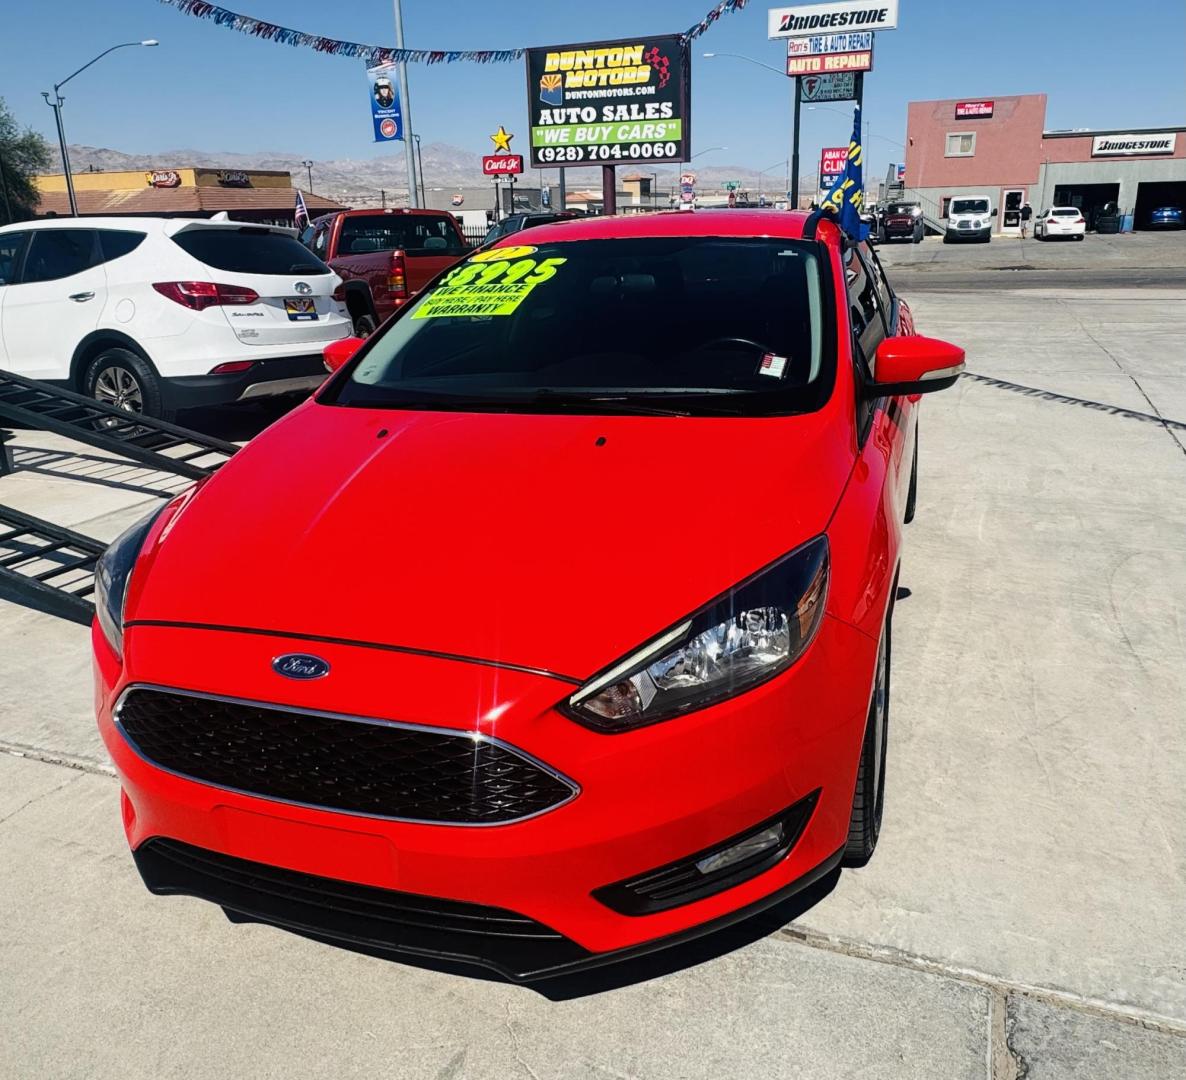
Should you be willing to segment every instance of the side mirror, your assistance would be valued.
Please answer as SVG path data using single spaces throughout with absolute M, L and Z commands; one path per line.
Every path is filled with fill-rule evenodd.
M 993 208 L 991 212 L 991 216 L 997 217 L 999 213 L 999 208 Z
M 365 339 L 357 337 L 346 337 L 335 341 L 325 346 L 323 352 L 323 360 L 328 371 L 332 373 L 338 370 L 351 359 L 363 343 Z
M 876 381 L 866 384 L 865 396 L 873 398 L 888 396 L 915 395 L 943 390 L 953 385 L 965 367 L 965 352 L 962 348 L 941 340 L 920 336 L 889 337 L 879 345 L 876 354 Z

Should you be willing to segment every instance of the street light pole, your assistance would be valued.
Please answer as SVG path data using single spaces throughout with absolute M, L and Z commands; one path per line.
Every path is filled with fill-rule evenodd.
M 401 116 L 403 129 L 402 134 L 404 140 L 409 192 L 409 206 L 416 208 L 420 206 L 416 180 L 415 160 L 412 142 L 412 125 L 406 61 L 400 60 L 397 66 L 402 101 Z M 396 45 L 401 51 L 404 47 L 404 36 L 401 0 L 394 0 L 394 10 Z
M 160 43 L 155 39 L 147 39 L 141 41 L 121 43 L 106 49 L 58 83 L 53 85 L 53 100 L 51 101 L 49 92 L 42 92 L 43 97 L 48 105 L 54 109 L 56 126 L 58 135 L 71 216 L 79 216 L 61 112 L 64 99 L 60 94 L 60 89 L 73 78 L 110 53 L 124 47 L 154 47 Z
M 300 163 L 306 168 L 307 172 L 308 187 L 307 188 L 309 194 L 313 194 L 312 187 L 312 167 L 314 163 L 310 160 L 304 160 Z
M 419 171 L 420 205 L 425 205 L 427 201 L 426 194 L 426 189 L 423 170 L 423 165 L 421 143 L 421 138 L 419 134 L 411 136 L 415 141 L 416 154 L 418 163 Z

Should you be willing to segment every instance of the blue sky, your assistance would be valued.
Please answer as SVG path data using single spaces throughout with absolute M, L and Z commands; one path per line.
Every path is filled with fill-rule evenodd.
M 110 43 L 156 37 L 160 48 L 120 50 L 67 86 L 66 124 L 69 141 L 141 153 L 177 148 L 249 152 L 272 149 L 320 159 L 370 157 L 387 151 L 372 144 L 362 62 L 259 41 L 149 0 L 57 0 L 52 4 L 2 0 L 4 36 L 0 52 L 0 93 L 19 120 L 53 138 L 52 115 L 38 94 Z M 1047 92 L 1050 127 L 1150 127 L 1186 122 L 1186 5 L 1180 0 L 1146 0 L 1138 28 L 1115 27 L 1115 4 L 1088 0 L 1071 5 L 1039 0 L 1005 0 L 963 8 L 946 0 L 901 0 L 901 29 L 878 35 L 874 69 L 866 84 L 867 153 L 875 176 L 902 154 L 907 100 Z M 786 45 L 766 40 L 766 3 L 755 3 L 723 19 L 693 46 L 693 150 L 726 145 L 703 162 L 763 169 L 788 156 L 790 91 L 787 79 L 731 58 L 702 59 L 703 51 L 738 52 L 780 67 Z M 596 3 L 403 0 L 408 47 L 478 49 L 554 44 L 685 30 L 712 6 L 712 0 L 600 0 Z M 442 141 L 484 153 L 499 123 L 521 136 L 514 149 L 526 149 L 526 94 L 522 64 L 413 67 L 411 77 L 415 128 L 426 142 Z M 224 7 L 294 28 L 374 45 L 394 42 L 390 0 L 225 0 Z M 802 148 L 804 174 L 821 146 L 846 143 L 852 122 L 839 112 L 804 112 Z

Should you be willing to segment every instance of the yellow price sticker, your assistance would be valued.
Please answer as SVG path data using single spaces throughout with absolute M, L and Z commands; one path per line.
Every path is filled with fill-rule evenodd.
M 510 246 L 501 248 L 494 248 L 474 254 L 468 261 L 482 263 L 501 261 L 512 261 L 535 253 L 538 249 L 532 246 Z

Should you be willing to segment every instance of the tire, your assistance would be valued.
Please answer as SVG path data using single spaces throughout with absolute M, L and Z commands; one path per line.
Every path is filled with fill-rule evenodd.
M 1084 234 L 1080 234 L 1075 236 L 1075 240 L 1078 242 L 1082 242 L 1085 238 Z
M 843 865 L 849 867 L 863 867 L 869 862 L 877 846 L 883 817 L 889 708 L 891 636 L 891 615 L 887 618 L 878 652 L 873 688 L 859 765 L 847 841 L 844 850 Z
M 354 336 L 362 338 L 366 338 L 373 334 L 377 328 L 376 321 L 374 317 L 368 314 L 364 314 L 357 317 L 354 321 L 353 328 Z
M 908 524 L 913 521 L 916 513 L 918 481 L 919 437 L 919 430 L 916 422 L 916 428 L 914 444 L 914 450 L 906 505 L 904 515 L 904 523 Z
M 923 241 L 924 235 L 923 231 L 917 230 L 911 239 L 914 244 L 919 244 Z
M 140 413 L 163 420 L 172 420 L 174 409 L 167 404 L 161 379 L 140 355 L 125 347 L 108 347 L 101 352 L 88 364 L 83 377 L 83 394 L 101 402 L 135 413 Z

